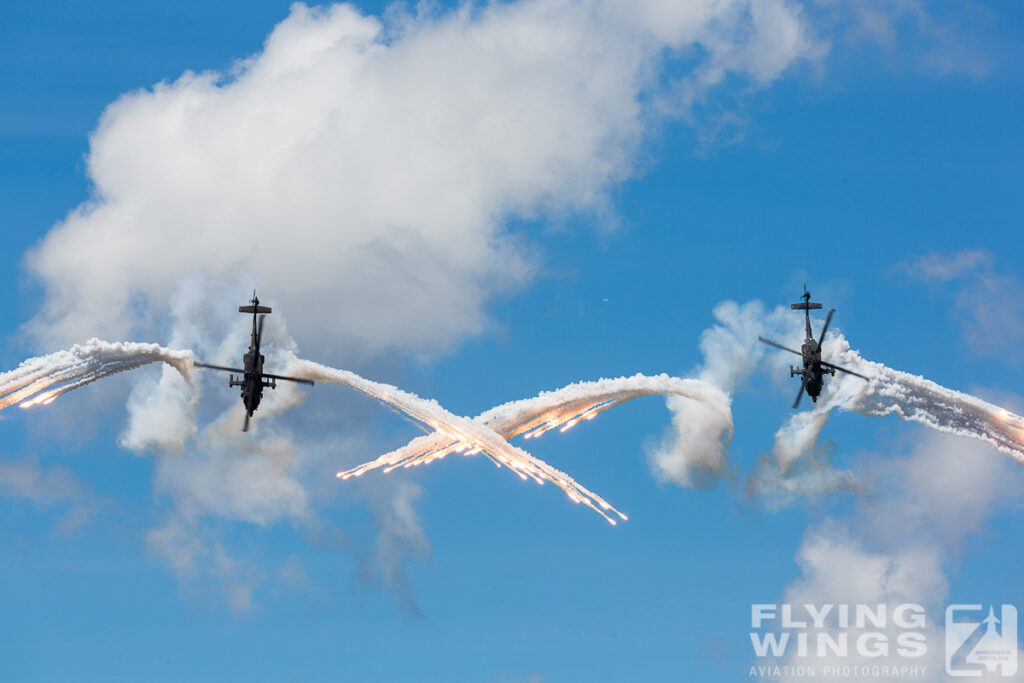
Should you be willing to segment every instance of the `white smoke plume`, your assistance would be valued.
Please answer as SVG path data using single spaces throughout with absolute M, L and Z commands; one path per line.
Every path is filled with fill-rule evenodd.
M 655 377 L 638 376 L 571 385 L 535 398 L 501 405 L 473 419 L 452 415 L 433 400 L 426 400 L 393 386 L 368 380 L 348 371 L 325 366 L 289 354 L 288 375 L 343 384 L 394 407 L 435 432 L 399 450 L 338 476 L 359 476 L 372 469 L 430 462 L 453 452 L 483 453 L 499 466 L 507 466 L 523 478 L 553 482 L 574 501 L 586 504 L 614 524 L 609 511 L 626 520 L 626 516 L 564 473 L 510 444 L 508 439 L 521 434 L 531 439 L 561 425 L 563 431 L 612 407 L 641 396 L 667 394 L 702 402 L 714 417 L 704 421 L 698 445 L 724 449 L 733 432 L 728 398 L 719 389 L 703 381 L 679 379 L 663 375 Z M 50 403 L 64 393 L 110 375 L 160 360 L 169 363 L 191 383 L 194 355 L 191 351 L 175 351 L 153 344 L 113 343 L 94 340 L 69 350 L 25 361 L 18 369 L 0 376 L 0 409 L 17 403 L 25 407 Z M 215 510 L 232 503 L 219 492 L 234 490 L 229 486 L 193 486 L 186 483 L 198 478 L 205 482 L 221 479 L 183 470 L 166 461 L 161 468 L 179 472 L 168 480 L 187 482 L 176 487 L 188 492 L 188 497 L 216 501 Z M 136 419 L 123 438 L 123 443 L 134 448 L 177 441 L 152 435 L 152 429 L 136 424 Z M 154 393 L 158 415 L 176 403 L 166 386 Z M 241 474 L 245 480 L 258 484 L 264 462 L 253 459 Z M 268 519 L 261 506 L 241 505 L 241 517 L 258 522 Z M 265 503 L 272 508 L 278 495 L 291 502 L 295 497 L 273 480 L 274 493 Z M 152 405 L 135 406 L 134 417 L 149 415 Z M 295 482 L 284 482 L 294 494 Z
M 556 428 L 566 431 L 582 421 L 593 419 L 601 412 L 641 396 L 664 395 L 701 405 L 705 411 L 699 424 L 686 423 L 678 438 L 694 450 L 707 449 L 713 458 L 724 452 L 732 435 L 732 418 L 728 396 L 714 385 L 700 380 L 671 377 L 664 374 L 652 377 L 639 374 L 632 377 L 575 383 L 555 391 L 543 392 L 536 397 L 499 405 L 473 418 L 472 423 L 484 427 L 506 439 L 521 435 L 526 439 L 535 438 Z M 519 457 L 511 460 L 494 456 L 494 451 L 483 449 L 449 432 L 439 430 L 413 440 L 406 446 L 337 475 L 344 479 L 361 476 L 371 470 L 382 468 L 386 472 L 433 462 L 453 453 L 471 455 L 483 451 L 499 466 L 506 465 L 524 479 L 531 477 L 539 483 L 550 481 L 563 490 L 574 502 L 586 504 L 614 525 L 614 520 L 605 513 L 610 510 L 624 520 L 626 516 L 558 470 L 518 449 Z
M 790 344 L 802 333 L 802 321 L 781 306 L 769 312 L 760 302 L 723 302 L 713 310 L 719 324 L 705 331 L 700 344 L 706 359 L 696 379 L 641 376 L 575 384 L 537 397 L 492 408 L 471 421 L 507 439 L 520 435 L 531 439 L 559 426 L 564 430 L 622 402 L 644 395 L 665 394 L 673 416 L 673 432 L 649 457 L 659 477 L 686 486 L 705 484 L 725 472 L 726 453 L 732 430 L 729 393 L 741 390 L 749 376 L 763 364 L 781 372 L 787 359 L 758 341 L 758 336 L 776 337 Z M 795 414 L 775 436 L 774 462 L 762 460 L 748 483 L 748 490 L 775 508 L 800 497 L 812 497 L 840 491 L 862 493 L 866 487 L 851 471 L 834 469 L 822 449 L 814 458 L 819 435 L 834 407 L 874 417 L 894 414 L 905 420 L 920 422 L 940 432 L 980 439 L 1024 464 L 1024 418 L 994 404 L 861 358 L 834 326 L 823 347 L 823 358 L 871 377 L 870 382 L 844 373 L 830 378 L 815 408 Z M 499 465 L 506 465 L 522 477 L 556 483 L 574 501 L 587 503 L 612 522 L 603 511 L 620 512 L 564 474 L 516 448 L 513 456 L 493 457 L 498 445 L 482 446 L 451 431 L 439 430 L 418 438 L 403 447 L 338 475 L 346 480 L 378 468 L 387 472 L 432 462 L 453 453 L 469 455 L 484 451 Z
M 798 497 L 820 495 L 836 491 L 861 492 L 865 487 L 849 470 L 836 470 L 821 456 L 817 441 L 833 410 L 838 409 L 876 417 L 895 415 L 906 421 L 916 421 L 940 432 L 979 439 L 1024 464 L 1024 419 L 1006 409 L 976 397 L 941 386 L 935 382 L 867 360 L 853 350 L 836 325 L 831 326 L 823 345 L 823 359 L 868 376 L 870 381 L 841 373 L 826 379 L 824 391 L 814 407 L 794 414 L 775 435 L 771 461 L 760 462 L 747 489 L 775 506 Z M 718 324 L 703 332 L 701 344 L 705 362 L 697 375 L 731 392 L 740 391 L 751 374 L 763 367 L 775 377 L 787 377 L 787 364 L 795 358 L 758 342 L 758 336 L 774 339 L 792 348 L 798 348 L 803 335 L 802 317 L 781 306 L 769 311 L 759 300 L 740 304 L 729 301 L 716 305 L 713 314 Z M 820 331 L 822 321 L 812 321 L 813 328 Z
M 360 476 L 368 470 L 429 463 L 453 452 L 471 454 L 481 452 L 525 478 L 553 482 L 577 502 L 583 502 L 610 520 L 605 510 L 626 518 L 603 499 L 566 475 L 507 442 L 512 437 L 534 438 L 556 427 L 567 429 L 625 401 L 644 395 L 665 394 L 698 404 L 710 419 L 684 421 L 678 440 L 716 454 L 725 452 L 733 427 L 726 393 L 705 380 L 641 376 L 575 384 L 537 397 L 498 406 L 473 419 L 453 415 L 438 405 L 392 386 L 367 380 L 355 374 L 290 356 L 289 373 L 310 379 L 341 383 L 395 407 L 434 432 L 375 460 L 339 475 L 343 477 Z M 862 359 L 837 331 L 824 345 L 824 358 L 872 377 L 869 382 L 843 374 L 832 378 L 815 409 L 797 414 L 776 434 L 775 462 L 783 477 L 789 475 L 797 461 L 811 452 L 832 410 L 837 408 L 871 416 L 896 415 L 946 433 L 980 439 L 1024 464 L 1024 418 L 982 399 L 942 387 L 934 382 Z M 17 369 L 0 375 L 0 407 L 48 404 L 61 395 L 106 376 L 158 361 L 167 362 L 191 384 L 193 352 L 168 349 L 155 344 L 115 343 L 94 340 L 64 351 L 24 361 Z M 741 351 L 752 334 L 756 342 L 756 325 L 731 325 L 748 319 L 746 313 L 759 310 L 759 304 L 740 307 L 732 305 L 716 308 L 716 315 L 727 327 L 712 329 L 701 342 L 710 359 L 705 373 L 729 378 L 721 383 L 735 386 L 744 373 L 721 371 L 722 352 L 736 354 L 743 371 L 755 367 Z M 810 481 L 789 487 L 796 491 L 827 487 L 853 488 L 853 483 L 843 474 L 832 476 L 819 470 Z M 770 481 L 783 482 L 771 472 L 761 472 Z M 731 338 L 734 343 L 718 344 L 711 341 Z M 124 441 L 138 445 L 129 432 Z
M 889 368 L 882 364 L 863 359 L 838 333 L 831 341 L 825 340 L 823 357 L 830 362 L 853 369 L 871 378 L 869 382 L 847 375 L 838 375 L 828 381 L 829 388 L 813 410 L 795 415 L 776 435 L 775 455 L 784 471 L 813 447 L 832 410 L 838 409 L 875 417 L 894 415 L 903 420 L 918 422 L 942 433 L 978 439 L 1024 465 L 1024 418 L 1006 409 L 974 396 L 944 387 L 922 377 Z
M 703 332 L 700 343 L 705 362 L 692 372 L 698 379 L 717 387 L 730 396 L 743 388 L 748 377 L 768 359 L 764 346 L 757 341 L 757 336 L 768 330 L 784 330 L 789 322 L 780 308 L 768 313 L 759 301 L 741 305 L 727 300 L 717 305 L 712 314 L 719 323 Z M 719 440 L 708 439 L 703 436 L 713 433 L 702 426 L 715 418 L 705 403 L 670 395 L 666 401 L 672 413 L 672 427 L 660 443 L 648 450 L 648 458 L 657 479 L 684 487 L 708 488 L 728 473 L 725 444 Z
M 63 394 L 108 376 L 140 367 L 155 362 L 165 362 L 178 372 L 192 386 L 193 355 L 191 351 L 171 350 L 155 344 L 127 342 L 117 343 L 106 342 L 95 338 L 83 344 L 74 346 L 66 350 L 26 360 L 16 369 L 0 375 L 0 410 L 16 404 L 26 407 L 49 404 Z M 53 390 L 47 387 L 58 385 Z
M 173 350 L 154 344 L 125 342 L 113 343 L 95 339 L 64 351 L 26 360 L 15 370 L 0 375 L 0 410 L 15 404 L 25 408 L 37 405 L 48 405 L 61 395 L 111 375 L 161 361 L 173 366 L 193 387 L 194 355 L 191 350 Z M 393 386 L 368 380 L 348 371 L 332 368 L 292 356 L 288 372 L 297 377 L 344 384 L 398 409 L 423 425 L 443 430 L 461 443 L 485 451 L 494 458 L 501 459 L 529 457 L 489 429 L 468 419 L 450 414 L 434 401 L 424 399 Z
M 505 465 L 524 478 L 531 477 L 539 483 L 548 480 L 560 487 L 575 501 L 586 504 L 614 524 L 613 520 L 602 511 L 610 510 L 625 518 L 598 495 L 581 486 L 570 477 L 512 445 L 488 426 L 475 420 L 450 414 L 433 401 L 425 400 L 391 386 L 366 380 L 350 372 L 327 367 L 313 362 L 294 358 L 289 367 L 289 373 L 311 379 L 346 384 L 385 403 L 392 405 L 422 424 L 438 431 L 439 437 L 451 441 L 441 449 L 446 454 L 452 451 L 466 451 L 470 453 L 483 453 L 498 465 Z M 348 476 L 360 476 L 367 470 L 386 465 L 378 459 L 376 467 L 365 466 L 356 469 Z M 422 461 L 444 457 L 432 450 Z
M 120 444 L 134 451 L 156 455 L 155 490 L 173 502 L 169 515 L 146 535 L 150 549 L 187 583 L 211 580 L 223 590 L 233 610 L 248 610 L 261 572 L 231 555 L 215 526 L 204 523 L 203 518 L 239 521 L 262 527 L 286 518 L 317 537 L 332 534 L 315 516 L 308 485 L 301 480 L 305 470 L 315 467 L 307 450 L 319 451 L 272 424 L 255 439 L 239 439 L 239 415 L 236 403 L 200 429 L 194 407 L 198 398 L 193 351 L 169 349 L 155 344 L 115 343 L 93 340 L 64 351 L 24 361 L 16 370 L 0 375 L 0 407 L 48 405 L 65 393 L 111 375 L 163 360 L 168 366 L 157 380 L 143 376 L 133 389 L 128 405 L 130 418 L 122 434 Z M 426 400 L 392 386 L 367 380 L 357 375 L 293 357 L 290 340 L 279 324 L 268 329 L 269 338 L 285 337 L 284 350 L 273 346 L 266 351 L 279 367 L 291 360 L 288 373 L 347 385 L 397 409 L 429 428 L 441 428 L 503 460 L 530 458 L 485 427 L 449 413 L 433 401 Z M 379 489 L 370 504 L 380 534 L 376 557 L 362 557 L 361 576 L 378 573 L 380 583 L 394 589 L 402 603 L 413 612 L 416 608 L 402 562 L 411 556 L 423 556 L 429 547 L 411 505 L 419 489 L 399 481 L 399 486 Z M 289 409 L 301 400 L 302 390 L 284 383 L 266 396 L 259 411 L 262 420 Z M 201 348 L 212 348 L 208 335 L 198 334 Z M 196 336 L 178 329 L 175 337 Z
M 107 107 L 91 137 L 86 163 L 90 199 L 68 213 L 25 258 L 25 268 L 44 293 L 43 307 L 24 329 L 40 349 L 62 348 L 99 333 L 116 338 L 165 339 L 172 348 L 191 348 L 205 361 L 220 362 L 242 342 L 226 332 L 225 321 L 193 304 L 188 315 L 178 315 L 182 297 L 208 301 L 224 291 L 251 291 L 253 284 L 274 297 L 307 355 L 327 361 L 437 354 L 488 328 L 487 305 L 496 294 L 520 287 L 534 275 L 536 246 L 515 221 L 542 222 L 574 215 L 607 216 L 609 193 L 636 173 L 644 142 L 669 118 L 683 117 L 717 92 L 766 87 L 794 65 L 818 60 L 828 48 L 810 30 L 803 6 L 794 0 L 701 0 L 689 4 L 642 0 L 627 6 L 608 0 L 521 0 L 440 10 L 421 3 L 413 16 L 394 8 L 378 19 L 344 3 L 313 7 L 297 2 L 254 54 L 222 68 L 193 70 L 123 95 Z M 155 488 L 176 506 L 168 523 L 149 536 L 162 557 L 193 556 L 216 575 L 232 564 L 195 517 L 203 514 L 260 523 L 297 516 L 312 485 L 300 480 L 321 456 L 282 436 L 280 453 L 251 452 L 262 463 L 255 486 L 233 450 L 252 451 L 238 435 L 238 405 L 200 429 L 192 391 L 167 368 L 157 377 L 141 376 L 133 389 L 120 445 L 158 457 Z M 295 404 L 304 392 L 281 387 L 263 401 L 264 432 L 280 428 L 264 418 Z M 365 449 L 364 432 L 344 432 L 334 441 Z M 263 503 L 234 489 L 255 488 L 270 496 Z M 488 437 L 503 453 L 517 451 Z
M 636 173 L 644 142 L 669 118 L 685 117 L 715 92 L 766 87 L 795 65 L 818 60 L 828 49 L 811 31 L 801 3 L 791 0 L 703 0 L 685 4 L 643 0 L 627 7 L 609 0 L 521 0 L 440 10 L 420 4 L 414 17 L 394 8 L 379 19 L 343 3 L 312 7 L 297 2 L 253 55 L 219 69 L 188 70 L 163 82 L 124 94 L 106 108 L 91 138 L 86 164 L 91 199 L 72 209 L 25 258 L 26 269 L 44 291 L 44 307 L 24 328 L 42 348 L 59 348 L 96 334 L 163 339 L 215 363 L 241 344 L 224 331 L 223 320 L 193 304 L 187 315 L 178 315 L 182 297 L 209 301 L 223 291 L 248 291 L 255 285 L 273 296 L 308 355 L 323 359 L 439 353 L 488 328 L 487 304 L 495 294 L 519 287 L 534 274 L 536 244 L 511 225 L 519 219 L 546 221 L 576 214 L 607 216 L 609 192 Z M 120 445 L 162 457 L 155 487 L 190 508 L 217 502 L 207 494 L 211 483 L 243 485 L 240 469 L 223 446 L 216 455 L 192 453 L 238 431 L 237 407 L 200 430 L 189 390 L 167 369 L 156 378 L 143 375 L 133 389 Z M 311 465 L 299 466 L 282 456 L 264 470 L 263 481 L 286 511 L 301 509 L 301 499 L 282 501 L 280 490 L 297 491 L 293 468 Z M 302 396 L 282 386 L 261 405 L 261 417 L 286 408 Z M 265 505 L 251 511 L 246 497 L 223 496 L 240 519 L 271 519 Z

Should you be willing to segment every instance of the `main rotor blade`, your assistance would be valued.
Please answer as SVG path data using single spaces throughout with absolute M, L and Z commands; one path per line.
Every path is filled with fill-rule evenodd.
M 244 374 L 245 371 L 241 369 L 228 367 L 195 362 L 193 366 L 204 368 L 226 371 L 231 372 L 235 372 Z
M 849 374 L 859 377 L 870 382 L 870 378 L 866 376 L 851 370 L 823 361 L 822 360 L 821 365 L 827 367 Z
M 242 431 L 247 433 L 249 426 L 250 420 L 250 416 L 248 412 L 249 411 L 246 411 L 244 419 Z
M 307 379 L 298 378 L 278 375 L 266 373 L 262 373 L 262 377 L 267 378 L 271 378 L 280 380 L 284 380 L 311 385 L 314 385 L 314 381 Z
M 836 309 L 830 309 L 827 315 L 825 323 L 818 341 L 819 349 L 821 345 L 829 326 L 831 320 Z
M 259 316 L 258 326 L 257 330 L 256 339 L 256 348 L 259 349 L 261 345 L 261 339 L 266 315 L 264 314 Z
M 795 401 L 793 405 L 793 409 L 797 409 L 800 403 L 806 387 L 806 379 L 802 379 L 798 394 Z
M 781 345 L 773 341 L 764 338 L 759 336 L 758 340 L 762 342 L 775 347 L 782 350 L 801 356 L 803 355 L 802 353 Z

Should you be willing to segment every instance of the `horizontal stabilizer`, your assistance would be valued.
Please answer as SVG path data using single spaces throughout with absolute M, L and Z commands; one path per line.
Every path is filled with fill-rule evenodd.
M 820 303 L 808 302 L 792 303 L 791 305 L 791 309 L 796 310 L 809 310 L 822 309 L 822 304 Z
M 241 313 L 252 313 L 269 314 L 273 311 L 270 307 L 259 305 L 255 306 L 251 305 L 246 306 L 240 306 L 238 310 Z

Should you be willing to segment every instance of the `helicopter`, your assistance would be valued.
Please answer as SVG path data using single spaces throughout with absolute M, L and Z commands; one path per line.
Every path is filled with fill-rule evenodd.
M 792 409 L 797 409 L 805 391 L 815 404 L 822 390 L 825 374 L 834 375 L 838 371 L 859 377 L 865 380 L 870 379 L 859 373 L 825 361 L 821 360 L 821 345 L 835 310 L 829 309 L 821 334 L 818 339 L 814 339 L 808 311 L 822 309 L 822 304 L 810 301 L 811 296 L 805 287 L 801 302 L 791 304 L 791 310 L 804 310 L 806 337 L 799 352 L 759 336 L 759 341 L 785 351 L 801 356 L 803 361 L 803 369 L 797 369 L 790 365 L 790 377 L 800 375 L 802 382 Z
M 310 380 L 267 373 L 263 371 L 264 357 L 260 351 L 260 346 L 265 317 L 272 312 L 272 308 L 261 305 L 255 291 L 249 305 L 239 307 L 239 313 L 252 313 L 252 325 L 251 342 L 248 352 L 243 355 L 243 369 L 220 366 L 197 362 L 193 364 L 197 367 L 219 370 L 234 373 L 240 373 L 241 377 L 237 380 L 233 374 L 229 375 L 229 387 L 241 386 L 241 397 L 246 410 L 242 431 L 247 432 L 251 418 L 261 402 L 264 388 L 275 389 L 277 380 L 284 380 L 311 385 L 315 383 Z

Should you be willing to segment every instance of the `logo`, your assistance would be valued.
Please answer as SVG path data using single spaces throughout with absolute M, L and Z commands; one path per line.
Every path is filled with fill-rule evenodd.
M 771 679 L 834 679 L 838 680 L 925 679 L 928 672 L 924 658 L 927 654 L 925 609 L 920 605 L 909 603 L 890 606 L 885 604 L 754 604 L 751 608 L 750 638 L 756 660 L 747 673 L 750 678 Z
M 1018 613 L 1013 605 L 1002 605 L 998 617 L 993 607 L 989 607 L 986 613 L 981 604 L 961 605 L 949 605 L 946 610 L 945 629 L 945 652 L 946 672 L 953 677 L 980 677 L 984 672 L 1000 674 L 1005 677 L 1015 676 L 1018 668 L 1017 643 Z

